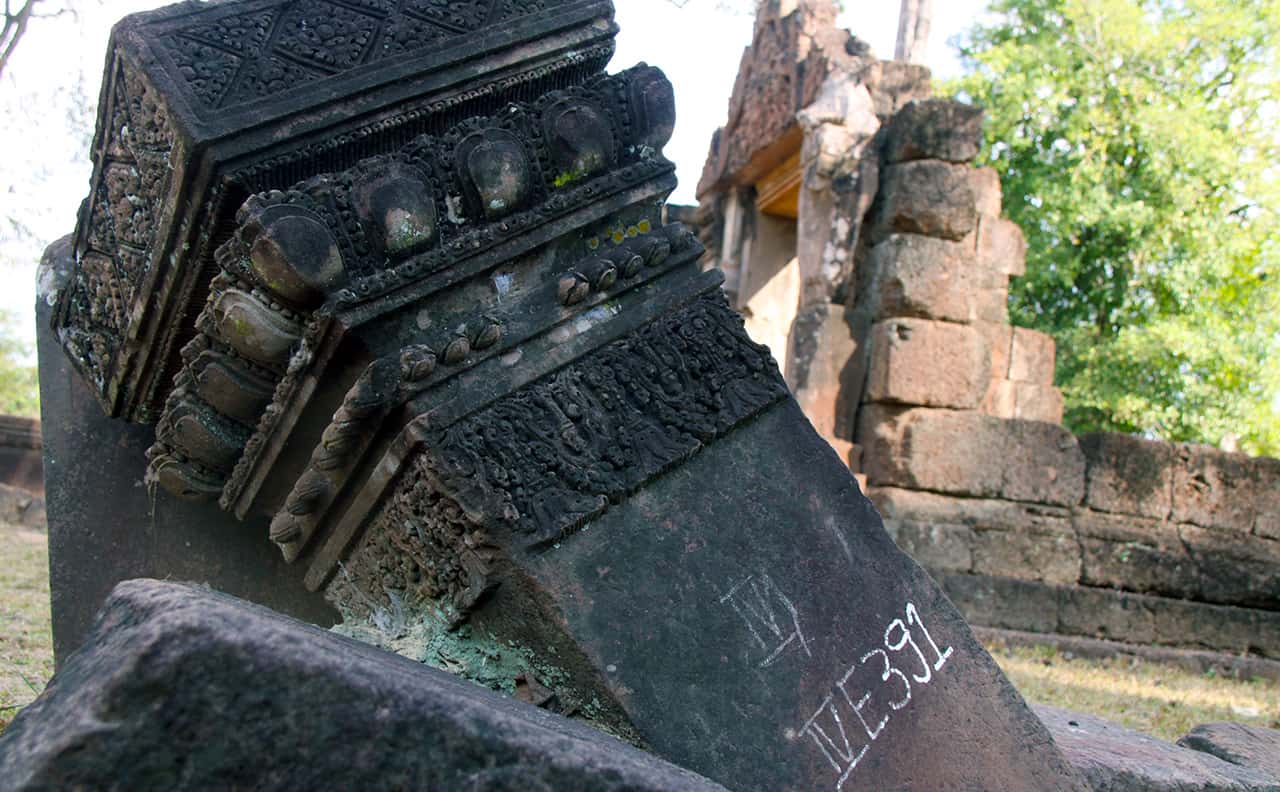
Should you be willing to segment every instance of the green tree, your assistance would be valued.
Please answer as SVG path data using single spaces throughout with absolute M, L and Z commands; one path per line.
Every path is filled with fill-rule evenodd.
M 0 311 L 0 414 L 40 417 L 37 369 L 32 360 L 30 348 L 19 339 L 19 335 L 13 328 L 13 317 Z
M 1013 322 L 1052 333 L 1059 345 L 1057 380 L 1067 399 L 1067 424 L 1073 429 L 1136 432 L 1171 440 L 1219 443 L 1233 437 L 1249 453 L 1280 453 L 1280 192 L 1280 57 L 1280 2 L 1274 0 L 994 0 L 992 22 L 977 25 L 959 45 L 968 68 L 955 90 L 987 109 L 986 157 L 1003 178 L 1006 214 L 1025 229 L 1029 245 L 1027 275 L 1010 285 Z

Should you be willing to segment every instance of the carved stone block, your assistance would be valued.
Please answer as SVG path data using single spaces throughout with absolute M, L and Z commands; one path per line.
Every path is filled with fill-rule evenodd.
M 286 187 L 312 175 L 345 167 L 373 154 L 395 150 L 409 137 L 500 106 L 518 95 L 576 84 L 603 67 L 613 52 L 612 5 L 605 0 L 491 0 L 450 4 L 317 0 L 249 0 L 211 4 L 182 4 L 128 17 L 113 29 L 92 157 L 95 171 L 76 231 L 76 270 L 60 295 L 54 323 L 64 346 L 99 395 L 108 414 L 153 420 L 181 362 L 178 346 L 189 335 L 213 270 L 214 250 L 232 231 L 236 209 L 253 192 Z M 251 309 L 242 303 L 225 307 L 232 318 Z

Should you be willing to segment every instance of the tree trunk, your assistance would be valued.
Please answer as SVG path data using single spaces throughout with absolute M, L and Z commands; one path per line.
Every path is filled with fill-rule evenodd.
M 902 0 L 895 56 L 896 60 L 914 63 L 924 63 L 932 15 L 932 0 Z

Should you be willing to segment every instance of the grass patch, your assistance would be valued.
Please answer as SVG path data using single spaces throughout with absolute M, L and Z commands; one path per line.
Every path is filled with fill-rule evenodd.
M 0 732 L 6 727 L 20 708 L 31 702 L 43 689 L 53 672 L 53 659 L 49 594 L 47 537 L 44 533 L 0 523 Z
M 1280 729 L 1280 682 L 1258 679 L 1246 680 L 1194 672 L 1133 657 L 1086 659 L 1046 646 L 1026 648 L 996 644 L 987 648 L 1025 699 L 1092 714 L 1172 742 L 1200 723 L 1229 721 Z
M 1100 660 L 1080 658 L 1051 647 L 1022 648 L 995 644 L 987 647 L 1018 690 L 1029 702 L 1049 704 L 1095 715 L 1167 740 L 1175 740 L 1200 723 L 1227 720 L 1280 729 L 1280 682 L 1219 677 L 1128 657 Z M 19 527 L 0 524 L 0 733 L 19 710 L 35 698 L 53 673 L 49 602 L 47 535 Z

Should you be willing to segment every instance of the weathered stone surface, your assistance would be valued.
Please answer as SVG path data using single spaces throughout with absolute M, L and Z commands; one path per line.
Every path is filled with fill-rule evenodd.
M 972 169 L 971 177 L 975 196 L 977 210 L 979 214 L 978 227 L 980 229 L 984 218 L 999 217 L 1002 210 L 1002 188 L 998 173 L 993 167 L 985 166 Z
M 931 573 L 950 572 L 971 573 L 974 566 L 974 530 L 967 525 L 951 523 L 919 522 L 913 520 L 885 517 L 885 528 L 898 547 Z
M 1280 528 L 1280 462 L 1268 459 L 1254 459 L 1242 454 L 1221 451 L 1207 446 L 1193 445 L 1175 446 L 1177 457 L 1174 464 L 1172 520 L 1181 523 L 1192 523 L 1208 528 L 1245 534 L 1253 532 L 1264 536 L 1275 537 Z
M 980 268 L 1007 277 L 1024 275 L 1027 245 L 1022 229 L 1012 221 L 988 215 L 983 215 L 978 218 L 976 236 L 977 261 Z
M 1109 433 L 1093 433 L 1080 436 L 1079 441 L 1087 463 L 1087 486 L 1086 503 L 1091 508 L 1103 511 L 1139 515 L 1159 519 L 1168 518 L 1172 507 L 1174 448 L 1170 444 L 1147 440 L 1133 436 Z
M 958 163 L 968 162 L 977 156 L 982 138 L 983 111 L 979 107 L 945 99 L 930 99 L 908 102 L 895 114 L 888 128 L 885 142 L 884 157 L 887 164 L 913 160 L 934 159 Z
M 1053 384 L 1056 353 L 1056 345 L 1052 337 L 1039 331 L 1021 327 L 1014 327 L 1010 358 L 1009 380 L 1046 385 Z
M 1172 596 L 1197 596 L 1200 589 L 1199 570 L 1180 538 L 1176 526 L 1157 520 L 1081 509 L 1075 513 L 1074 520 L 1083 552 L 1083 566 L 1081 582 L 1087 585 Z
M 43 497 L 33 494 L 27 490 L 0 483 L 0 522 L 43 529 L 47 526 L 45 501 Z
M 44 496 L 41 429 L 39 420 L 17 416 L 0 416 L 0 483 L 21 489 L 38 496 Z
M 871 270 L 880 273 L 879 303 L 875 318 L 914 317 L 962 322 L 972 321 L 974 314 L 972 272 L 972 253 L 961 243 L 914 234 L 893 234 L 872 249 L 868 265 Z M 1005 356 L 1007 367 L 1007 342 Z
M 1203 603 L 1093 587 L 1057 585 L 981 575 L 942 574 L 937 577 L 951 599 L 973 625 L 980 626 L 1107 639 L 1120 642 L 1214 651 L 1280 660 L 1280 612 Z
M 927 100 L 932 97 L 931 75 L 929 69 L 923 65 L 890 60 L 881 60 L 871 68 L 868 80 L 873 89 L 871 94 L 875 102 L 877 115 L 886 119 L 898 112 L 910 102 Z
M 1012 417 L 1023 420 L 1058 424 L 1062 423 L 1065 407 L 1063 395 L 1059 389 L 1051 385 L 1022 382 L 1014 382 L 1014 411 Z
M 990 361 L 986 339 L 976 330 L 966 325 L 919 319 L 898 318 L 880 322 L 873 326 L 871 336 L 871 359 L 866 397 L 869 401 L 967 409 L 978 407 L 986 391 Z
M 1002 462 L 1006 471 L 1000 494 L 1007 499 L 1061 505 L 1076 505 L 1083 499 L 1085 463 L 1074 435 L 1060 426 L 1039 421 L 1015 420 L 1006 423 L 1007 438 L 1002 450 L 1005 455 Z
M 1197 726 L 1177 741 L 1179 746 L 1210 754 L 1229 763 L 1270 775 L 1276 782 L 1280 784 L 1280 730 L 1229 722 L 1216 722 Z
M 973 298 L 975 318 L 980 321 L 993 323 L 1008 324 L 1008 288 L 1002 287 L 975 289 Z
M 1081 566 L 1081 550 L 1068 520 L 1063 520 L 1056 524 L 1042 519 L 1039 524 L 1018 529 L 984 528 L 975 530 L 973 549 L 973 571 L 978 574 L 999 575 L 1054 584 L 1073 584 L 1079 582 Z
M 991 380 L 1007 380 L 1013 329 L 1010 325 L 1002 323 L 984 322 L 975 322 L 973 326 L 988 340 L 988 344 L 991 354 Z
M 881 172 L 880 206 L 872 231 L 872 240 L 877 241 L 893 233 L 915 233 L 952 240 L 961 240 L 974 230 L 977 221 L 976 202 L 969 166 L 952 164 L 935 160 L 922 160 L 886 166 Z
M 1084 488 L 1084 459 L 1073 436 L 1061 427 L 1041 422 L 998 419 L 978 412 L 900 408 L 865 404 L 860 412 L 858 440 L 867 450 L 865 466 L 871 486 L 892 486 L 1059 505 L 1074 505 L 1082 499 Z
M 1204 601 L 1273 609 L 1280 603 L 1280 541 L 1254 536 L 1237 536 L 1193 525 L 1178 525 L 1178 534 L 1198 572 L 1199 585 L 1195 590 Z
M 848 775 L 849 784 L 919 788 L 1062 786 L 1034 733 L 1006 704 L 1005 684 L 985 677 L 986 655 L 966 642 L 959 622 L 944 618 L 945 598 L 881 531 L 870 504 L 850 486 L 848 471 L 825 442 L 805 426 L 794 403 L 784 402 L 638 493 L 550 551 L 530 560 L 531 572 L 562 610 L 567 624 L 647 740 L 661 755 L 737 789 L 811 789 Z M 882 666 L 858 666 L 858 659 L 898 634 L 890 619 L 905 607 L 907 597 L 937 642 L 955 650 L 939 670 L 915 666 L 910 705 L 881 711 L 906 689 L 881 690 Z M 835 685 L 843 678 L 856 703 L 854 687 L 871 683 L 874 741 L 846 725 L 859 723 Z M 1033 754 L 1012 771 L 1009 759 L 1031 750 Z M 835 714 L 846 727 L 844 738 L 835 732 Z M 937 658 L 925 640 L 922 649 L 936 666 Z M 872 612 L 886 613 L 887 624 L 867 617 Z M 854 768 L 862 742 L 870 747 Z M 812 731 L 817 723 L 834 745 Z M 913 750 L 924 743 L 932 746 L 928 755 Z M 956 717 L 968 725 L 957 734 Z
M 1270 773 L 1229 763 L 1208 754 L 1171 744 L 1093 716 L 1044 705 L 1036 705 L 1032 708 L 1053 734 L 1056 742 L 1095 790 L 1110 792 L 1274 792 L 1280 789 L 1280 780 Z
M 137 579 L 116 587 L 84 647 L 67 661 L 38 701 L 20 713 L 0 740 L 0 774 L 6 789 L 97 788 L 142 789 L 276 788 L 559 789 L 606 790 L 721 790 L 720 786 L 586 726 L 490 692 L 434 669 L 211 591 L 187 585 Z
M 866 343 L 865 334 L 857 332 L 851 312 L 836 304 L 828 303 L 804 312 L 792 328 L 791 353 L 788 357 L 787 378 L 797 401 L 816 430 L 830 441 L 851 437 L 853 433 L 851 422 L 855 407 L 864 390 L 868 354 L 860 346 Z
M 995 417 L 1006 419 L 1011 419 L 1015 417 L 1017 409 L 1018 384 L 1006 379 L 993 379 L 989 384 L 987 392 L 979 409 L 985 414 Z
M 886 405 L 864 404 L 860 411 L 857 441 L 865 447 L 864 466 L 871 487 L 891 486 L 988 497 L 999 496 L 1004 480 L 1004 449 L 1006 434 L 998 421 L 974 412 L 893 407 Z

